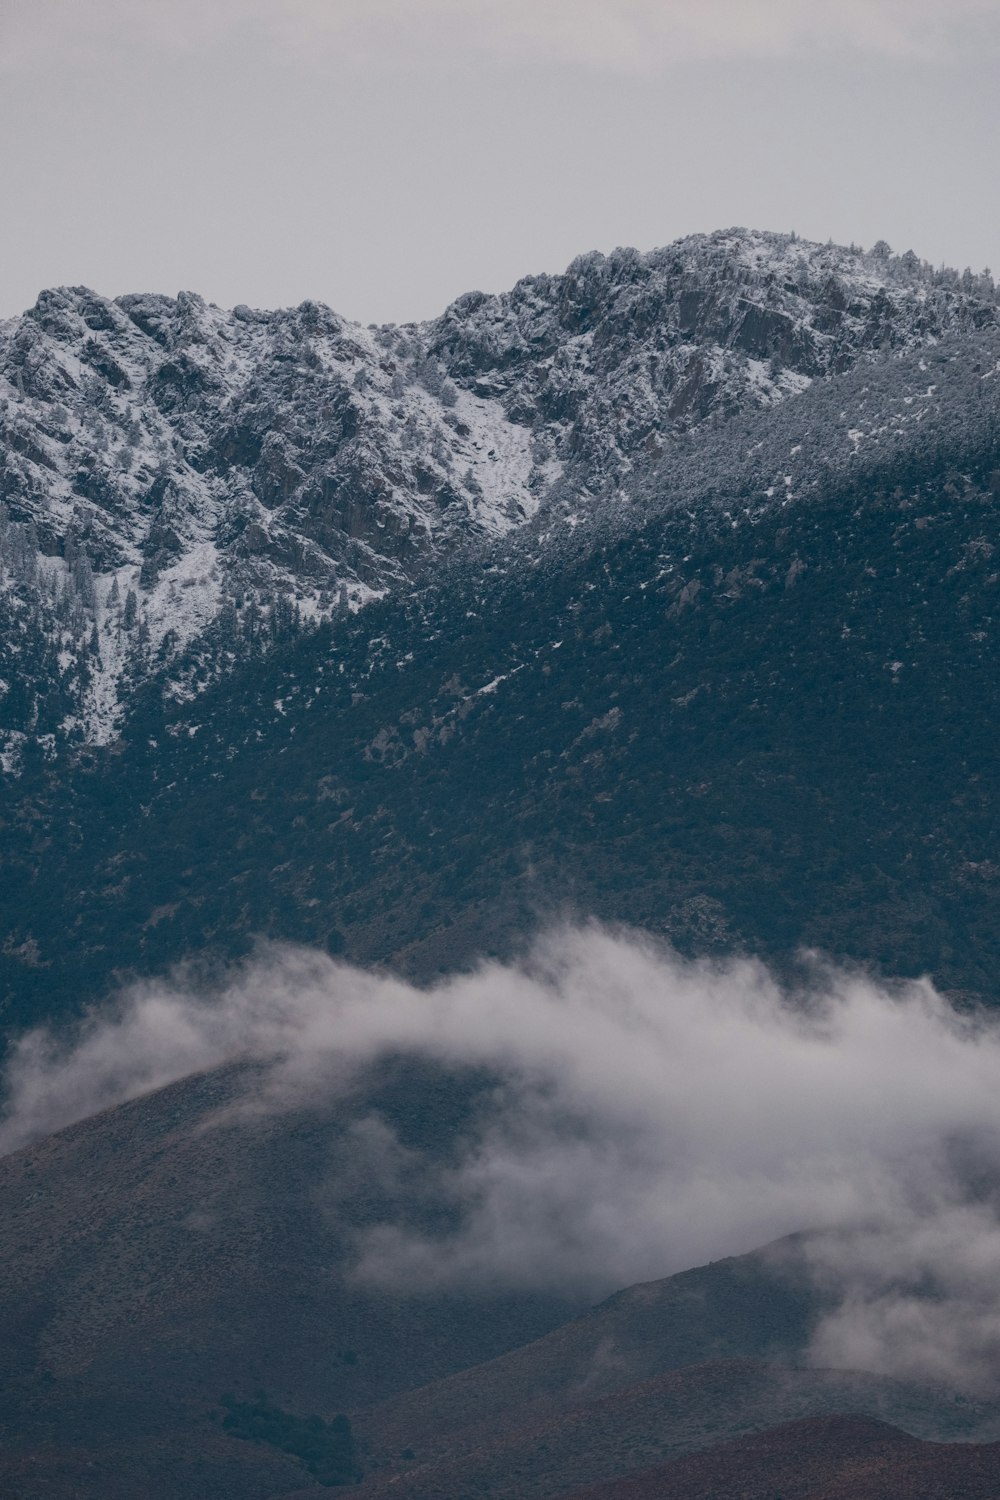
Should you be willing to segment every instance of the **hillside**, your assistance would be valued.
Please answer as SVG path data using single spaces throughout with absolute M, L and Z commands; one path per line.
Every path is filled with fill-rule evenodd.
M 982 1448 L 946 1447 L 918 1442 L 878 1423 L 850 1418 L 806 1419 L 690 1457 L 646 1474 L 577 1490 L 563 1500 L 771 1500 L 778 1494 L 785 1500 L 985 1500 L 996 1493 L 1000 1452 L 995 1443 Z
M 344 1097 L 328 1090 L 309 1107 L 262 1109 L 249 1064 L 195 1076 L 101 1114 L 0 1160 L 2 1262 L 0 1291 L 5 1389 L 24 1433 L 47 1429 L 50 1402 L 59 1405 L 64 1433 L 86 1443 L 100 1411 L 100 1431 L 133 1437 L 177 1399 L 213 1407 L 227 1389 L 250 1395 L 260 1385 L 279 1402 L 351 1409 L 482 1360 L 549 1329 L 581 1305 L 579 1295 L 497 1293 L 393 1296 L 351 1281 L 358 1233 L 373 1222 L 426 1224 L 442 1211 L 432 1192 L 382 1180 L 366 1163 L 366 1133 L 380 1120 L 411 1147 L 446 1157 L 466 1131 L 482 1081 L 401 1062 L 385 1066 Z
M 251 1403 L 261 1390 L 286 1413 L 351 1416 L 364 1494 L 546 1496 L 596 1478 L 611 1478 L 795 1418 L 838 1412 L 877 1416 L 921 1437 L 981 1442 L 1000 1431 L 998 1408 L 948 1391 L 852 1372 L 800 1367 L 824 1295 L 804 1272 L 795 1241 L 627 1289 L 579 1315 L 581 1296 L 479 1286 L 390 1291 L 352 1278 L 358 1231 L 376 1222 L 440 1227 L 442 1206 L 417 1162 L 446 1162 L 489 1093 L 486 1079 L 399 1061 L 294 1103 L 267 1095 L 255 1065 L 243 1064 L 201 1074 L 93 1117 L 0 1160 L 0 1328 L 3 1365 L 3 1485 L 23 1500 L 80 1495 L 164 1497 L 267 1496 L 301 1490 L 309 1475 L 272 1443 L 248 1444 L 222 1428 L 224 1394 Z M 407 1182 L 386 1181 L 365 1152 L 381 1119 L 416 1153 Z
M 835 1414 L 840 1418 L 876 1417 L 903 1424 L 909 1430 L 966 1438 L 970 1429 L 962 1424 L 948 1431 L 953 1404 L 947 1399 L 853 1372 L 796 1370 L 732 1361 L 687 1367 L 599 1398 L 588 1398 L 578 1387 L 575 1400 L 558 1415 L 526 1403 L 519 1414 L 494 1417 L 489 1404 L 483 1406 L 477 1428 L 442 1448 L 430 1437 L 431 1457 L 421 1443 L 419 1424 L 411 1432 L 412 1444 L 391 1454 L 389 1474 L 372 1473 L 360 1487 L 364 1496 L 398 1495 L 406 1500 L 440 1500 L 446 1496 L 489 1494 L 501 1500 L 541 1500 L 602 1479 L 609 1480 L 663 1464 L 655 1479 L 675 1484 L 674 1494 L 685 1481 L 684 1455 L 707 1451 L 701 1467 L 717 1479 L 728 1471 L 726 1451 L 735 1436 L 763 1432 L 792 1420 L 802 1423 Z M 766 1462 L 757 1461 L 767 1483 L 776 1487 L 790 1470 L 801 1480 L 816 1478 L 809 1461 L 784 1472 L 768 1447 Z M 1000 1446 L 975 1446 L 979 1464 L 968 1465 L 973 1473 L 1000 1473 Z M 945 1450 L 943 1472 L 962 1473 L 962 1462 L 953 1458 L 957 1446 Z M 835 1456 L 823 1453 L 815 1466 L 835 1471 Z M 736 1453 L 731 1454 L 732 1481 L 738 1482 Z M 903 1435 L 885 1429 L 888 1443 Z M 415 1456 L 401 1464 L 398 1455 L 404 1451 Z M 925 1456 L 916 1442 L 910 1450 L 919 1458 Z M 671 1482 L 673 1465 L 680 1472 Z

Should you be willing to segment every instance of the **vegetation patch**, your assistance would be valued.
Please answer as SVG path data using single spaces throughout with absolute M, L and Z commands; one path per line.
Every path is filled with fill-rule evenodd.
M 252 1402 L 243 1402 L 230 1395 L 222 1396 L 221 1405 L 227 1410 L 222 1427 L 234 1436 L 250 1441 L 275 1447 L 298 1458 L 319 1483 L 330 1486 L 356 1483 L 361 1476 L 350 1422 L 346 1415 L 337 1415 L 327 1422 L 317 1415 L 302 1418 L 271 1404 L 264 1395 Z

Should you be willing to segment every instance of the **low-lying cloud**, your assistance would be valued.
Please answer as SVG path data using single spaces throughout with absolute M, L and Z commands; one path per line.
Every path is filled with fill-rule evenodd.
M 795 0 L 581 0 L 215 0 L 211 6 L 184 0 L 7 0 L 0 31 L 3 58 L 15 65 L 83 49 L 83 59 L 129 46 L 151 46 L 161 52 L 224 46 L 277 45 L 286 55 L 315 63 L 365 61 L 388 67 L 420 54 L 432 63 L 471 53 L 614 70 L 645 71 L 696 58 L 738 56 L 769 58 L 844 49 L 883 56 L 934 59 L 972 50 L 997 34 L 994 0 Z
M 489 965 L 423 990 L 305 950 L 270 949 L 213 994 L 191 994 L 180 984 L 138 988 L 111 1014 L 95 1014 L 70 1041 L 39 1031 L 24 1038 L 8 1063 L 4 1149 L 185 1074 L 241 1055 L 261 1060 L 255 1109 L 308 1108 L 387 1055 L 407 1054 L 450 1068 L 484 1068 L 497 1082 L 456 1158 L 416 1163 L 385 1122 L 359 1108 L 353 1169 L 384 1178 L 415 1171 L 454 1212 L 454 1231 L 427 1237 L 393 1221 L 368 1229 L 358 1241 L 355 1275 L 372 1286 L 429 1288 L 473 1283 L 584 1286 L 596 1293 L 746 1250 L 795 1230 L 826 1229 L 810 1250 L 814 1271 L 838 1304 L 816 1336 L 816 1361 L 993 1387 L 1000 1372 L 1000 1035 L 997 1020 L 957 1016 L 927 982 L 887 990 L 863 977 L 816 963 L 806 986 L 790 993 L 756 962 L 688 963 L 649 940 L 592 927 L 549 935 L 520 966 Z

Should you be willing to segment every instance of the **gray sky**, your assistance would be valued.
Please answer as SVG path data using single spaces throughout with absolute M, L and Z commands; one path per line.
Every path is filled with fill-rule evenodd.
M 647 249 L 693 231 L 744 224 L 868 244 L 881 237 L 934 261 L 1000 269 L 1000 196 L 996 191 L 999 112 L 1000 0 L 45 0 L 0 0 L 0 316 L 22 310 L 44 285 L 84 282 L 106 293 L 190 288 L 224 304 L 285 305 L 313 296 L 362 321 L 430 317 L 465 289 L 502 289 L 527 272 L 560 270 L 577 253 L 629 243 Z

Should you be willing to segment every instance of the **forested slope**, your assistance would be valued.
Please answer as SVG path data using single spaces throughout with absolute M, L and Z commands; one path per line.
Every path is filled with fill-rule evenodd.
M 419 593 L 385 601 L 296 641 L 183 706 L 150 692 L 138 701 L 120 742 L 79 760 L 71 777 L 38 756 L 16 785 L 4 816 L 10 892 L 4 935 L 9 1024 L 95 996 L 130 973 L 157 970 L 190 952 L 232 958 L 260 935 L 315 943 L 365 962 L 390 962 L 424 975 L 515 944 L 537 923 L 568 912 L 642 924 L 692 952 L 744 947 L 780 960 L 807 944 L 901 975 L 928 971 L 949 990 L 995 999 L 998 950 L 996 592 L 995 515 L 999 486 L 996 344 L 982 337 L 941 347 L 933 397 L 922 354 L 819 385 L 765 418 L 708 429 L 683 458 L 666 459 L 629 506 L 609 502 L 575 524 L 542 518 L 502 545 L 462 555 Z

